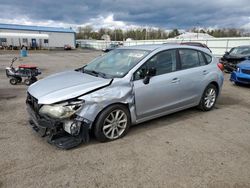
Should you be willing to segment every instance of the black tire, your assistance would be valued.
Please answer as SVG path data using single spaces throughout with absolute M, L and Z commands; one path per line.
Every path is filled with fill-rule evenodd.
M 115 140 L 120 138 L 126 135 L 128 131 L 131 124 L 131 120 L 129 111 L 128 110 L 124 105 L 116 104 L 111 106 L 110 106 L 103 110 L 98 116 L 95 122 L 94 130 L 94 134 L 97 140 L 101 142 L 105 142 Z M 117 113 L 117 111 L 122 111 L 121 114 L 124 113 L 124 117 L 126 116 L 127 121 L 125 126 L 125 124 L 124 123 L 124 128 L 122 128 L 121 133 L 121 135 L 118 130 L 119 129 L 121 129 L 117 127 L 112 129 L 115 129 L 117 128 L 116 134 L 117 132 L 117 137 L 113 138 L 107 137 L 104 132 L 103 128 L 105 124 L 107 119 L 110 117 L 111 117 L 111 113 Z M 109 123 L 113 125 L 114 123 Z M 111 128 L 110 126 L 109 130 L 113 128 Z M 113 130 L 111 132 L 111 136 L 112 134 L 112 133 Z M 119 120 L 116 121 L 116 122 L 117 123 Z M 117 126 L 119 126 L 118 124 Z
M 16 85 L 18 82 L 17 78 L 14 77 L 9 80 L 9 81 L 11 85 Z
M 202 97 L 198 106 L 199 109 L 203 111 L 208 111 L 212 110 L 216 102 L 218 94 L 218 90 L 216 86 L 213 84 L 209 84 L 204 91 Z M 207 94 L 212 90 L 216 91 L 215 92 L 214 97 L 215 97 L 213 103 L 211 103 L 211 106 L 206 104 L 207 100 L 206 101 Z
M 38 80 L 37 79 L 36 77 L 32 77 L 31 80 L 32 83 L 34 83 Z
M 33 84 L 32 83 L 31 79 L 28 78 L 24 80 L 25 85 L 29 86 L 29 85 Z
M 21 77 L 17 77 L 18 84 L 19 83 L 23 82 L 22 81 L 22 78 Z
M 236 86 L 240 86 L 240 83 L 235 81 L 234 83 Z

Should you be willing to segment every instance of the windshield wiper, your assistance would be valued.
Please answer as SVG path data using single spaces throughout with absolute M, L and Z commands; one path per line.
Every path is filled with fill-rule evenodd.
M 85 74 L 86 73 L 90 73 L 91 75 L 100 76 L 104 78 L 107 78 L 107 75 L 105 73 L 94 71 L 96 70 L 88 70 L 84 69 Z
M 92 70 L 91 73 L 93 73 L 104 78 L 106 78 L 106 74 L 101 72 L 98 72 L 94 70 Z

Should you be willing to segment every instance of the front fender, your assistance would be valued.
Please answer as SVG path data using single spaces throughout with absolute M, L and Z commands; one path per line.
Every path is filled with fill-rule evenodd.
M 113 104 L 119 103 L 126 104 L 129 108 L 129 109 L 131 116 L 132 122 L 134 122 L 134 117 L 135 119 L 134 113 L 135 109 L 134 104 L 134 95 L 133 90 L 132 83 L 128 82 L 129 83 L 123 82 L 124 83 L 118 82 L 120 83 L 113 83 L 109 86 L 99 90 L 83 96 L 78 99 L 81 99 L 85 101 L 85 102 L 81 110 L 77 112 L 77 115 L 82 117 L 92 122 L 96 119 L 97 115 L 104 109 L 109 106 Z

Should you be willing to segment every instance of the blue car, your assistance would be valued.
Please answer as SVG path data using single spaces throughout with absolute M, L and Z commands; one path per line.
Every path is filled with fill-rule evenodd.
M 240 83 L 245 84 L 250 84 L 250 60 L 246 60 L 241 63 L 237 64 L 237 69 L 231 73 L 231 76 L 230 81 L 234 82 L 236 84 Z

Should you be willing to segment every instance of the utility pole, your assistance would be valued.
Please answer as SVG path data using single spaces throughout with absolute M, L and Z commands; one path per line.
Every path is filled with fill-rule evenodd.
M 115 33 L 115 41 L 117 41 L 116 36 L 116 27 L 114 31 Z

